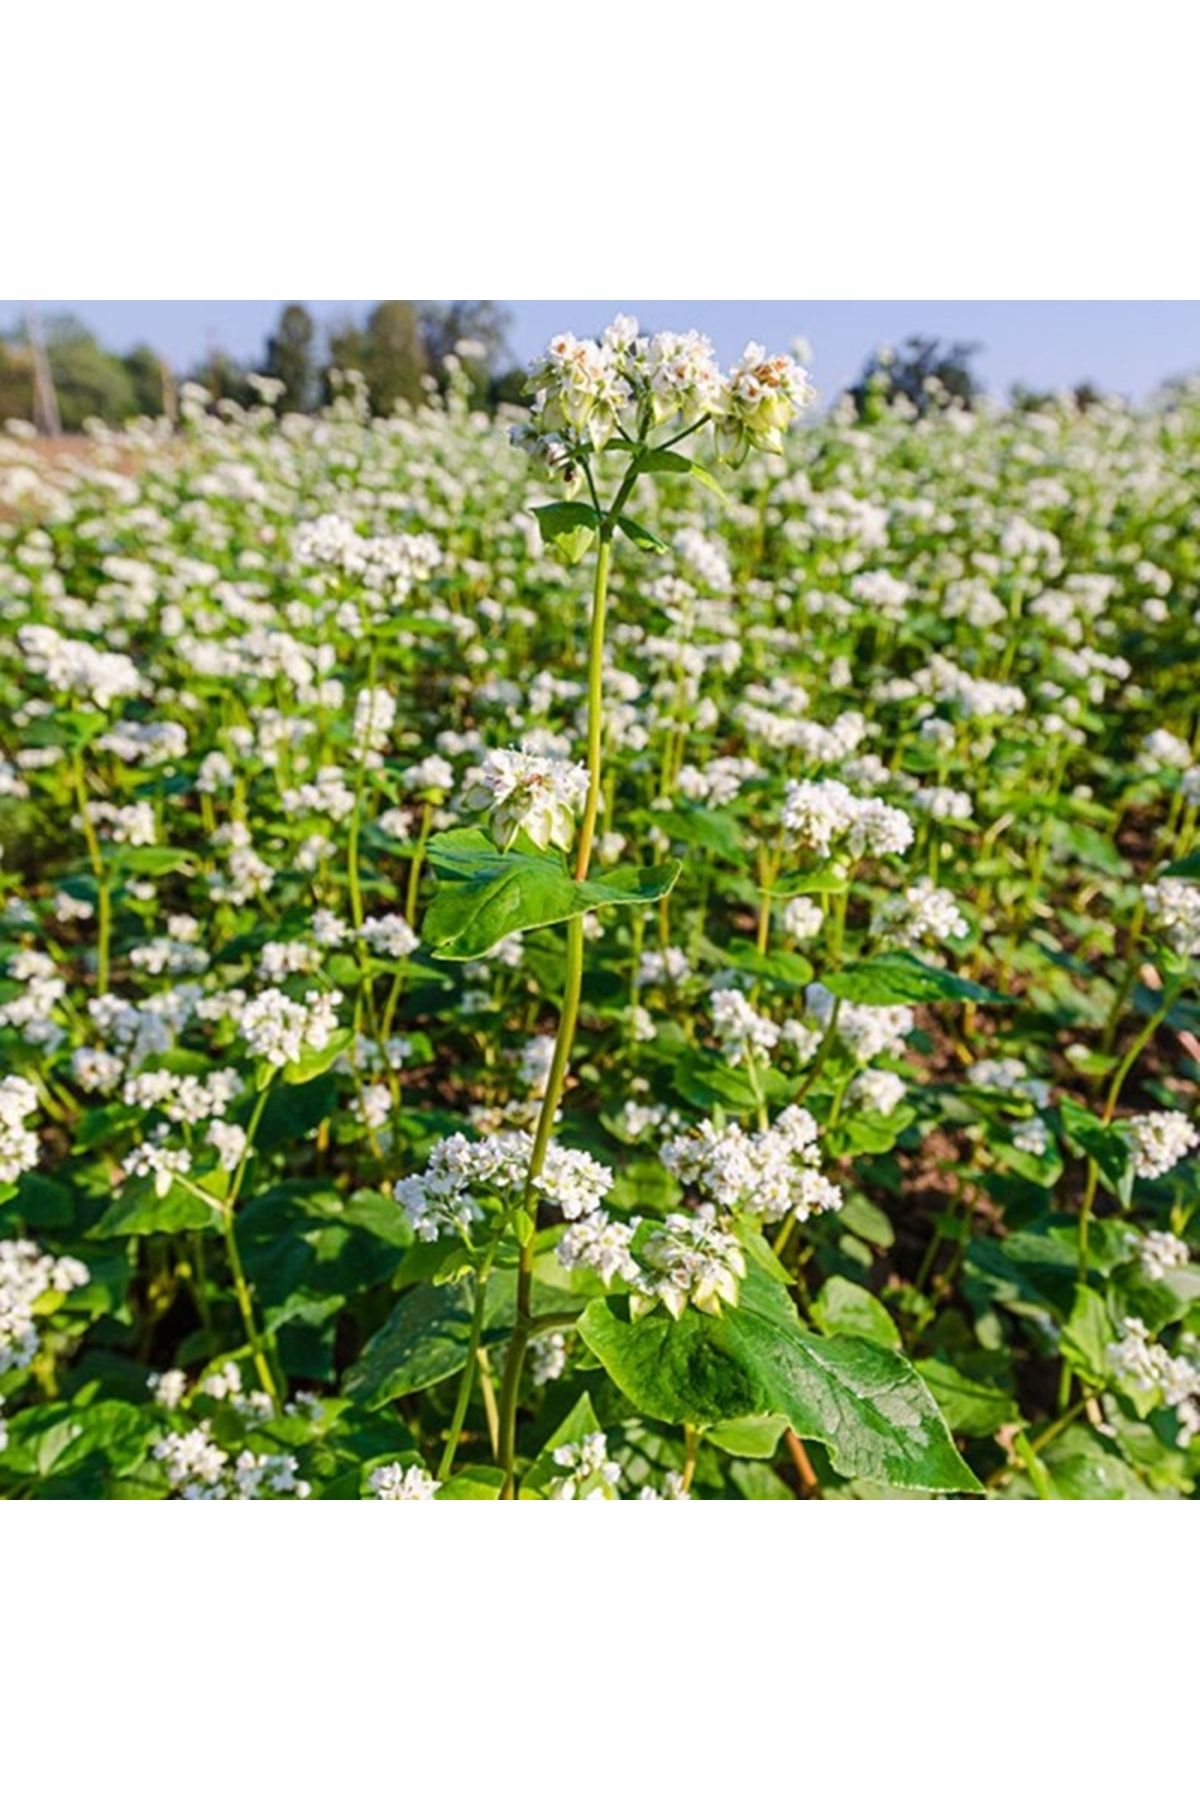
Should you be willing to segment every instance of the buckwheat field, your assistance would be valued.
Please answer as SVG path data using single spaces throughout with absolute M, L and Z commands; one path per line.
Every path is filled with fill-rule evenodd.
M 1200 388 L 1181 385 L 1159 403 L 912 408 L 880 391 L 822 409 L 799 363 L 755 345 L 730 369 L 690 330 L 648 337 L 619 317 L 599 341 L 555 338 L 531 371 L 527 406 L 473 411 L 465 378 L 425 405 L 372 419 L 353 380 L 315 417 L 280 413 L 270 382 L 243 408 L 185 389 L 181 423 L 98 430 L 66 455 L 10 430 L 0 451 L 0 1491 L 10 1499 L 559 1500 L 1187 1498 L 1200 1474 L 1200 1279 L 1197 1274 L 1200 893 L 1198 720 Z

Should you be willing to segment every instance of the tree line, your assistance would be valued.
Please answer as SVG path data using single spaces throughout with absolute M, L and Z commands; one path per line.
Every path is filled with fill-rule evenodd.
M 47 424 L 39 397 L 38 363 L 53 386 L 57 428 L 76 433 L 90 417 L 114 424 L 139 416 L 174 418 L 180 381 L 196 381 L 216 401 L 252 405 L 259 399 L 256 377 L 277 381 L 279 409 L 304 413 L 316 410 L 332 398 L 335 371 L 358 371 L 373 413 L 390 416 L 399 404 L 418 404 L 433 391 L 445 391 L 454 358 L 476 404 L 489 408 L 520 398 L 526 376 L 509 349 L 510 314 L 496 301 L 421 302 L 390 300 L 377 303 L 361 321 L 349 315 L 322 329 L 303 303 L 284 304 L 259 360 L 241 363 L 218 346 L 181 375 L 145 344 L 121 355 L 105 349 L 83 323 L 69 314 L 44 319 L 34 331 L 28 322 L 0 336 L 0 419 L 17 418 Z M 861 419 L 899 404 L 919 416 L 952 406 L 973 409 L 983 391 L 972 364 L 981 346 L 917 335 L 871 352 L 857 381 L 845 391 Z M 1046 405 L 1054 396 L 1017 385 L 1010 396 L 1013 406 L 1028 411 Z M 1094 382 L 1082 382 L 1072 390 L 1075 403 L 1084 409 L 1103 398 Z
M 90 417 L 115 425 L 133 417 L 174 417 L 180 383 L 190 380 L 203 386 L 215 401 L 257 402 L 256 376 L 280 383 L 279 405 L 284 411 L 311 412 L 329 401 L 334 370 L 358 371 L 375 414 L 390 415 L 400 402 L 418 403 L 433 389 L 445 389 L 449 358 L 457 357 L 479 404 L 490 406 L 518 397 L 525 378 L 508 349 L 509 314 L 493 301 L 420 302 L 393 300 L 377 303 L 361 322 L 348 315 L 323 330 L 302 303 L 285 304 L 258 360 L 242 363 L 217 346 L 190 368 L 177 372 L 151 347 L 141 344 L 123 355 L 104 348 L 89 328 L 70 313 L 24 322 L 0 336 L 0 419 L 38 420 L 38 357 L 52 380 L 61 430 L 77 433 Z

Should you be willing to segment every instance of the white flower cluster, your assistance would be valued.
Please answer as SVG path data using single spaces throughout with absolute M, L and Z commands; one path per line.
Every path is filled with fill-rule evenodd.
M 613 1173 L 585 1152 L 549 1143 L 542 1172 L 530 1178 L 533 1137 L 523 1129 L 495 1133 L 473 1142 L 458 1132 L 436 1144 L 421 1174 L 404 1177 L 395 1183 L 393 1191 L 418 1237 L 425 1241 L 468 1234 L 472 1224 L 483 1217 L 480 1195 L 510 1198 L 523 1192 L 527 1183 L 538 1196 L 561 1210 L 567 1220 L 577 1220 L 595 1212 L 612 1185 Z
M 796 941 L 804 942 L 816 937 L 824 925 L 824 915 L 820 906 L 809 897 L 801 895 L 794 898 L 785 905 L 782 916 L 783 930 Z
M 539 848 L 546 849 L 551 843 L 566 851 L 571 846 L 576 812 L 586 803 L 589 783 L 586 768 L 555 757 L 536 755 L 524 750 L 488 750 L 482 764 L 467 775 L 463 801 L 472 810 L 490 809 L 493 836 L 498 845 L 506 849 L 522 829 Z
M 533 427 L 513 435 L 553 472 L 573 473 L 573 459 L 583 448 L 602 448 L 620 430 L 635 438 L 644 427 L 679 422 L 691 427 L 710 417 L 731 452 L 749 445 L 779 451 L 787 427 L 815 396 L 805 370 L 788 355 L 768 356 L 760 345 L 750 343 L 727 377 L 722 376 L 710 339 L 695 331 L 639 336 L 637 320 L 619 315 L 597 341 L 561 332 L 532 365 L 527 389 L 533 396 Z
M 637 1318 L 661 1302 L 674 1319 L 680 1319 L 690 1303 L 702 1312 L 719 1315 L 722 1302 L 735 1306 L 746 1269 L 745 1256 L 736 1239 L 718 1222 L 715 1207 L 703 1206 L 693 1214 L 671 1213 L 638 1245 L 639 1275 L 631 1296 L 631 1313 Z
M 835 1035 L 859 1062 L 867 1063 L 882 1055 L 899 1055 L 903 1052 L 905 1040 L 915 1027 L 915 1016 L 911 1008 L 905 1005 L 882 1006 L 846 1002 L 836 1003 L 833 994 L 820 983 L 812 983 L 806 990 L 807 1010 L 828 1029 L 836 1008 Z
M 617 1498 L 617 1489 L 621 1476 L 620 1466 L 609 1457 L 606 1436 L 602 1431 L 587 1434 L 580 1442 L 557 1446 L 551 1454 L 555 1466 L 563 1470 L 563 1475 L 554 1479 L 547 1488 L 547 1498 L 558 1501 L 585 1499 L 609 1500 Z
M 123 1158 L 121 1166 L 125 1177 L 152 1177 L 156 1196 L 162 1198 L 167 1195 L 177 1175 L 186 1175 L 191 1169 L 191 1154 L 186 1148 L 173 1149 L 160 1143 L 143 1143 L 136 1147 Z
M 1031 1076 L 1025 1063 L 1019 1058 L 1009 1056 L 996 1058 L 981 1058 L 968 1069 L 967 1078 L 971 1085 L 1013 1094 L 1029 1100 L 1038 1108 L 1048 1106 L 1051 1093 L 1051 1083 L 1041 1078 Z
M 238 1022 L 238 1030 L 253 1055 L 276 1067 L 299 1061 L 308 1053 L 324 1050 L 337 1028 L 336 1010 L 343 997 L 338 990 L 307 991 L 303 1003 L 293 1000 L 280 989 L 268 988 L 246 1004 Z
M 845 851 L 853 860 L 870 855 L 904 854 L 913 841 L 913 827 L 906 813 L 874 797 L 859 799 L 838 779 L 789 781 L 781 820 L 794 846 L 824 858 Z
M 847 1099 L 864 1110 L 876 1112 L 882 1116 L 889 1116 L 903 1100 L 906 1092 L 905 1084 L 902 1078 L 894 1072 L 882 1069 L 866 1068 L 854 1077 L 847 1090 Z
M 378 753 L 386 747 L 396 716 L 396 702 L 387 690 L 376 687 L 362 689 L 357 697 L 353 725 L 353 743 L 358 753 Z
M 372 1498 L 380 1500 L 410 1502 L 432 1500 L 442 1484 L 419 1465 L 415 1464 L 406 1467 L 396 1461 L 378 1467 L 370 1472 L 368 1480 Z
M 0 1184 L 16 1182 L 22 1172 L 36 1166 L 39 1155 L 38 1135 L 25 1122 L 36 1111 L 38 1103 L 37 1091 L 31 1083 L 19 1076 L 6 1076 L 0 1082 Z
M 1175 877 L 1165 877 L 1156 882 L 1142 886 L 1142 893 L 1148 919 L 1159 931 L 1173 950 L 1183 957 L 1200 956 L 1200 886 Z
M 118 699 L 140 693 L 142 681 L 134 662 L 124 654 L 99 650 L 84 640 L 65 638 L 49 626 L 28 623 L 19 629 L 18 640 L 28 668 L 43 675 L 49 685 L 57 691 L 89 700 L 98 708 L 107 709 Z
M 162 1464 L 173 1495 L 184 1500 L 230 1500 L 310 1497 L 310 1484 L 298 1478 L 298 1460 L 290 1454 L 261 1454 L 245 1449 L 231 1465 L 230 1455 L 213 1440 L 207 1420 L 186 1432 L 168 1433 L 154 1448 L 154 1457 Z
M 730 1064 L 736 1066 L 748 1055 L 757 1051 L 770 1052 L 779 1042 L 780 1028 L 774 1021 L 756 1011 L 737 988 L 715 990 L 710 1000 L 715 1030 L 720 1040 L 723 1053 Z
M 402 915 L 391 913 L 365 920 L 357 935 L 373 954 L 386 960 L 399 961 L 409 956 L 417 946 L 419 940 L 415 932 Z
M 0 1240 L 0 1374 L 27 1367 L 36 1355 L 39 1341 L 36 1309 L 43 1296 L 51 1293 L 64 1294 L 87 1284 L 90 1278 L 88 1268 L 75 1257 L 58 1257 L 42 1252 L 34 1242 L 24 1239 Z
M 403 600 L 418 582 L 427 578 L 441 563 L 441 552 L 435 539 L 427 533 L 371 537 L 360 535 L 352 521 L 335 514 L 326 514 L 299 527 L 292 546 L 298 562 L 329 567 L 358 580 L 368 588 L 388 591 Z
M 817 1214 L 841 1207 L 841 1190 L 819 1173 L 818 1128 L 811 1114 L 800 1106 L 788 1106 L 770 1127 L 748 1134 L 737 1122 L 719 1130 L 707 1119 L 695 1131 L 670 1138 L 660 1149 L 661 1162 L 685 1186 L 695 1188 L 709 1200 L 731 1211 L 737 1209 L 774 1223 L 790 1214 L 800 1223 Z
M 1142 1319 L 1126 1316 L 1122 1323 L 1122 1335 L 1116 1343 L 1109 1346 L 1108 1357 L 1116 1375 L 1142 1393 L 1160 1392 L 1165 1406 L 1175 1409 L 1178 1424 L 1177 1445 L 1185 1449 L 1200 1432 L 1200 1365 L 1185 1356 L 1172 1356 L 1164 1346 L 1152 1340 L 1147 1325 Z
M 1182 1113 L 1167 1110 L 1135 1115 L 1126 1122 L 1133 1142 L 1134 1171 L 1139 1178 L 1154 1180 L 1166 1173 L 1200 1144 L 1200 1132 Z
M 1185 1267 L 1190 1262 L 1190 1253 L 1188 1245 L 1172 1233 L 1160 1230 L 1151 1230 L 1134 1240 L 1137 1253 L 1143 1273 L 1151 1280 L 1161 1280 L 1174 1269 Z
M 970 928 L 949 890 L 936 886 L 927 878 L 922 878 L 899 894 L 888 895 L 879 901 L 874 912 L 872 929 L 883 945 L 892 948 L 911 949 L 926 943 L 941 944 L 969 936 Z

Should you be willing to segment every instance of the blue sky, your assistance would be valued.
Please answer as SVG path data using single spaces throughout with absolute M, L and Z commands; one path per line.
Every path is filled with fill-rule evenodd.
M 1003 394 L 1014 381 L 1057 388 L 1090 377 L 1103 386 L 1140 399 L 1169 375 L 1200 368 L 1200 302 L 760 301 L 508 301 L 514 320 L 511 342 L 519 361 L 526 362 L 556 329 L 593 334 L 618 310 L 635 312 L 645 329 L 698 327 L 710 334 L 724 360 L 733 359 L 750 336 L 780 350 L 801 334 L 814 346 L 813 373 L 820 391 L 830 396 L 855 377 L 872 346 L 917 332 L 976 341 L 985 346 L 976 364 L 990 389 Z M 36 302 L 44 311 L 69 310 L 83 317 L 105 344 L 120 351 L 146 341 L 177 366 L 188 366 L 218 342 L 239 360 L 258 356 L 280 308 L 277 301 L 71 301 Z M 367 301 L 308 301 L 322 323 L 366 310 Z M 0 302 L 0 326 L 14 324 L 21 313 L 18 302 Z

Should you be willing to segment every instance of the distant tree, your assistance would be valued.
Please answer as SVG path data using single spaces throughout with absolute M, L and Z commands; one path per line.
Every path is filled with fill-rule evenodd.
M 120 358 L 104 350 L 83 324 L 68 314 L 45 320 L 43 330 L 46 357 L 54 385 L 62 430 L 77 433 L 88 418 L 98 418 L 115 425 L 138 411 L 136 391 L 132 377 Z M 34 362 L 26 326 L 22 324 L 0 344 L 0 415 L 31 418 L 33 414 Z
M 445 385 L 444 362 L 449 355 L 458 355 L 474 379 L 480 398 L 486 395 L 495 370 L 508 359 L 507 336 L 512 317 L 503 306 L 493 301 L 423 302 L 419 309 L 419 328 L 427 365 L 441 387 Z
M 315 356 L 316 327 L 311 315 L 303 305 L 292 303 L 283 307 L 276 330 L 268 339 L 265 373 L 284 384 L 282 404 L 286 410 L 306 412 L 314 405 L 317 394 L 317 370 Z
M 148 346 L 138 345 L 121 359 L 134 391 L 136 414 L 155 417 L 164 413 L 167 388 L 171 377 L 159 355 Z
M 937 338 L 914 335 L 906 339 L 901 350 L 877 349 L 868 360 L 857 383 L 848 390 L 861 418 L 870 418 L 902 398 L 921 416 L 958 404 L 970 410 L 980 390 L 970 363 L 981 347 L 975 343 L 956 342 L 945 345 Z
M 16 418 L 31 421 L 33 416 L 34 398 L 34 373 L 32 356 L 28 345 L 12 334 L 0 339 L 0 419 Z
M 358 370 L 366 382 L 372 408 L 377 415 L 390 416 L 398 402 L 418 403 L 424 394 L 422 379 L 428 367 L 417 308 L 411 301 L 383 301 L 373 308 L 362 328 L 351 322 L 331 329 L 329 346 L 332 367 Z
M 232 401 L 243 408 L 258 405 L 258 397 L 250 383 L 250 372 L 219 346 L 213 346 L 204 361 L 193 368 L 188 378 L 205 389 L 214 403 L 224 400 Z

